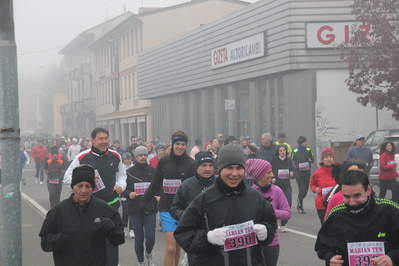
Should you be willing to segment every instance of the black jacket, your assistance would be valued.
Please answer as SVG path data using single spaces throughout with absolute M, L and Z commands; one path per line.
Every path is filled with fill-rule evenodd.
M 297 148 L 292 151 L 292 155 L 291 157 L 294 162 L 295 166 L 296 166 L 297 174 L 303 176 L 303 175 L 310 176 L 310 174 L 311 168 L 310 170 L 311 165 L 314 161 L 314 157 L 313 153 L 311 149 L 306 147 L 307 148 L 302 148 L 305 150 L 300 150 Z M 309 163 L 309 170 L 301 170 L 299 166 L 300 163 Z M 310 158 L 310 162 L 309 160 Z
M 183 181 L 192 176 L 195 175 L 196 171 L 194 160 L 185 153 L 181 156 L 170 155 L 162 157 L 158 164 L 158 165 L 150 186 L 142 198 L 140 204 L 140 208 L 142 208 L 150 203 L 153 198 L 159 191 L 159 190 L 163 185 L 164 179 L 178 179 Z M 159 206 L 159 211 L 169 212 L 175 194 L 169 194 L 162 191 Z
M 171 205 L 170 212 L 171 216 L 176 220 L 179 221 L 183 213 L 188 206 L 194 199 L 196 197 L 202 192 L 203 192 L 215 183 L 216 178 L 217 177 L 213 176 L 207 179 L 203 178 L 197 174 L 194 176 L 189 178 L 182 183 L 180 187 L 173 200 L 172 207 Z
M 319 258 L 326 261 L 327 266 L 331 258 L 336 255 L 342 255 L 342 259 L 346 262 L 342 265 L 349 265 L 348 261 L 347 242 L 384 241 L 385 250 L 385 254 L 389 256 L 392 260 L 394 265 L 399 265 L 399 206 L 390 200 L 372 197 L 369 210 L 365 213 L 355 214 L 350 213 L 345 204 L 338 205 L 332 209 L 327 219 L 319 232 L 315 246 L 315 250 Z
M 291 179 L 295 176 L 284 179 L 279 178 L 278 174 L 279 170 L 287 169 L 290 171 L 296 172 L 295 171 L 292 159 L 288 156 L 286 156 L 284 160 L 282 160 L 278 157 L 274 157 L 270 162 L 272 166 L 272 170 L 276 181 L 275 184 L 276 185 L 283 189 L 286 188 L 291 187 L 290 180 Z
M 130 193 L 135 191 L 134 184 L 136 183 L 151 182 L 152 179 L 155 172 L 155 168 L 151 167 L 147 163 L 143 164 L 136 163 L 135 165 L 130 168 L 126 170 L 127 178 L 127 188 L 122 194 L 127 200 L 128 211 L 129 215 L 135 215 L 152 214 L 157 212 L 157 202 L 155 198 L 151 199 L 148 205 L 140 212 L 139 207 L 140 202 L 143 195 L 138 195 L 133 199 L 129 198 Z
M 90 201 L 81 209 L 77 203 L 73 201 L 73 193 L 69 198 L 62 201 L 48 212 L 44 221 L 39 235 L 41 238 L 41 246 L 44 251 L 53 252 L 55 266 L 101 266 L 106 265 L 107 260 L 106 251 L 106 238 L 114 245 L 119 245 L 125 242 L 123 230 L 124 226 L 118 211 L 107 204 L 102 200 L 92 197 Z M 101 218 L 110 218 L 116 226 L 115 230 L 107 232 L 97 229 Z M 71 241 L 62 247 L 58 246 L 61 233 L 65 233 L 71 237 Z
M 103 200 L 106 202 L 109 202 L 115 199 L 119 196 L 114 190 L 115 185 L 121 186 L 123 191 L 126 187 L 126 173 L 121 156 L 115 151 L 110 149 L 103 154 L 99 154 L 94 151 L 94 146 L 92 149 L 88 149 L 81 153 L 72 161 L 67 170 L 64 177 L 64 182 L 67 186 L 71 183 L 72 177 L 72 172 L 75 167 L 81 164 L 88 164 L 92 166 L 96 170 L 97 170 L 103 182 L 104 182 L 105 188 L 93 193 L 93 197 L 94 196 Z
M 271 161 L 274 156 L 275 151 L 277 147 L 277 146 L 275 143 L 271 142 L 271 145 L 266 147 L 261 145 L 259 150 L 258 153 L 258 158 L 261 159 L 265 160 L 269 162 Z
M 245 265 L 252 266 L 259 265 L 264 265 L 261 249 L 259 245 L 227 252 L 222 247 L 214 245 L 208 242 L 207 237 L 207 233 L 211 230 L 225 226 L 243 223 L 251 220 L 256 224 L 263 224 L 266 226 L 268 233 L 266 240 L 257 242 L 261 245 L 267 245 L 271 243 L 273 239 L 276 227 L 276 218 L 273 208 L 270 204 L 259 192 L 252 188 L 247 187 L 243 184 L 243 189 L 240 194 L 226 192 L 218 183 L 221 181 L 216 181 L 214 185 L 199 195 L 192 201 L 183 214 L 175 231 L 174 234 L 176 240 L 186 252 L 194 253 L 194 265 L 209 266 L 221 266 L 225 265 L 225 255 L 228 261 L 228 265 Z

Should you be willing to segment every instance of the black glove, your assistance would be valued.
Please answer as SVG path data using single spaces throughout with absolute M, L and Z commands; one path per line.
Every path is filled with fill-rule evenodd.
M 113 223 L 111 219 L 107 218 L 102 218 L 98 228 L 101 230 L 106 231 L 111 231 L 115 229 L 116 227 L 114 223 Z
M 273 201 L 273 197 L 272 199 L 270 196 L 266 198 L 267 201 L 272 202 Z
M 64 231 L 58 234 L 57 233 L 57 238 L 53 241 L 54 244 L 57 249 L 65 247 L 70 241 L 71 243 L 71 236 L 65 233 L 65 229 Z

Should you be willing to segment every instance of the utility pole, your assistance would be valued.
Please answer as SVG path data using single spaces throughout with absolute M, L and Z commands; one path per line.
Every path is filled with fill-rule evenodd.
M 3 237 L 3 266 L 22 265 L 22 246 L 21 205 L 20 179 L 21 175 L 19 146 L 20 138 L 18 100 L 17 60 L 13 13 L 13 0 L 0 0 L 0 135 L 2 159 L 2 195 Z

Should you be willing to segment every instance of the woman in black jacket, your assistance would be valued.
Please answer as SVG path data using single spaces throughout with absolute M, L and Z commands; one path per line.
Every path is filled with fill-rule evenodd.
M 294 165 L 292 159 L 289 157 L 287 155 L 288 150 L 286 145 L 278 145 L 273 158 L 270 162 L 272 166 L 272 170 L 274 175 L 274 179 L 273 180 L 275 185 L 280 187 L 287 199 L 290 208 L 292 204 L 292 189 L 291 185 L 290 180 L 294 178 Z M 289 220 L 281 220 L 281 224 L 280 231 L 284 233 L 287 231 L 285 226 Z
M 125 243 L 123 228 L 124 226 L 118 211 L 110 206 L 104 201 L 92 196 L 92 191 L 95 186 L 94 169 L 89 165 L 80 165 L 73 170 L 71 186 L 74 191 L 69 198 L 62 201 L 48 212 L 42 226 L 40 233 L 42 249 L 47 252 L 53 252 L 55 266 L 74 265 L 99 266 L 105 266 L 107 262 L 106 245 L 106 239 L 108 239 L 112 245 L 116 246 Z
M 155 234 L 156 222 L 157 202 L 154 196 L 147 206 L 140 210 L 139 207 L 140 202 L 146 190 L 149 186 L 155 172 L 155 169 L 147 164 L 148 152 L 144 146 L 140 146 L 136 148 L 135 153 L 136 164 L 130 168 L 126 170 L 127 178 L 127 185 L 126 189 L 122 194 L 127 200 L 127 206 L 130 219 L 130 228 L 133 229 L 135 237 L 135 250 L 139 265 L 144 265 L 144 239 L 145 241 L 145 250 L 148 263 L 149 266 L 156 266 L 152 255 L 152 251 L 155 244 Z

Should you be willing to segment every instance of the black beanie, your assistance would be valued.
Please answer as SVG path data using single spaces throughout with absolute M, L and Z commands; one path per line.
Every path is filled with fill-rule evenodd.
M 300 145 L 305 142 L 307 141 L 306 137 L 302 136 L 299 136 L 297 140 L 297 143 Z
M 195 141 L 195 145 L 197 146 L 201 146 L 202 144 L 202 140 L 199 138 L 198 137 Z
M 95 173 L 93 168 L 89 165 L 83 164 L 85 165 L 80 165 L 74 168 L 72 173 L 72 177 L 71 188 L 72 188 L 77 184 L 84 181 L 90 183 L 94 189 L 95 187 Z
M 201 164 L 206 163 L 212 163 L 214 166 L 214 160 L 211 153 L 207 151 L 201 151 L 195 155 L 195 162 L 196 170 Z
M 231 165 L 239 165 L 245 168 L 246 161 L 245 159 L 245 155 L 243 151 L 242 147 L 236 144 L 230 144 L 222 147 L 217 158 L 217 169 L 219 173 L 225 167 Z

